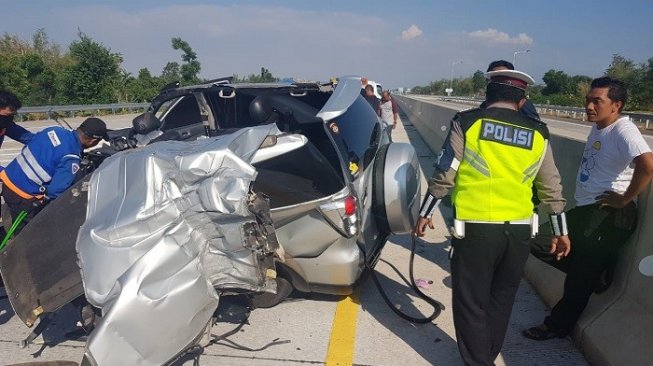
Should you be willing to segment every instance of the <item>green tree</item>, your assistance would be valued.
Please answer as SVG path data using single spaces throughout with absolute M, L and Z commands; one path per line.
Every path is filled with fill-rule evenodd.
M 22 102 L 26 105 L 36 105 L 51 104 L 53 100 L 56 90 L 55 82 L 56 78 L 54 71 L 47 66 L 41 55 L 33 53 L 29 53 L 17 58 L 20 66 L 24 71 L 24 75 L 28 84 L 29 93 L 22 98 Z
M 605 71 L 605 75 L 611 77 L 621 80 L 629 84 L 633 81 L 637 73 L 637 68 L 634 62 L 624 57 L 614 53 L 611 63 Z
M 590 88 L 591 80 L 580 80 L 576 85 L 576 95 L 578 100 L 578 104 L 582 106 L 583 105 L 585 104 L 585 99 L 589 92 Z
M 562 71 L 552 69 L 544 73 L 543 80 L 547 86 L 542 90 L 542 95 L 562 94 L 569 89 L 570 79 L 568 75 Z
M 630 110 L 653 111 L 653 58 L 651 58 L 645 63 L 639 65 L 629 86 L 629 100 L 626 107 Z
M 472 75 L 473 94 L 478 94 L 484 92 L 487 83 L 486 82 L 485 75 L 482 71 L 478 70 Z
M 160 78 L 152 76 L 150 72 L 146 67 L 139 70 L 138 77 L 133 81 L 131 90 L 132 92 L 132 100 L 136 102 L 149 102 L 158 95 L 159 91 L 165 82 Z
M 114 88 L 114 92 L 115 100 L 120 103 L 125 102 L 134 102 L 135 100 L 131 90 L 132 85 L 135 79 L 130 73 L 123 69 L 120 71 L 120 75 L 116 82 Z
M 180 73 L 182 78 L 182 82 L 189 84 L 195 84 L 199 82 L 198 75 L 201 69 L 201 65 L 197 60 L 197 56 L 190 46 L 187 42 L 178 37 L 174 37 L 176 38 L 172 38 L 172 45 L 173 49 L 178 50 L 183 50 L 182 59 L 185 63 L 180 66 Z
M 574 94 L 576 101 L 575 103 L 580 106 L 584 105 L 586 97 L 589 91 L 592 79 L 588 76 L 580 75 L 576 75 L 570 78 L 570 88 L 573 88 L 573 90 L 569 90 L 569 94 Z
M 443 80 L 436 81 L 432 81 L 429 85 L 429 94 L 444 95 L 446 94 L 445 89 L 449 87 L 449 81 L 443 79 Z
M 36 105 L 52 103 L 56 94 L 55 76 L 67 59 L 61 56 L 58 45 L 50 43 L 47 35 L 43 29 L 38 29 L 32 38 L 32 42 L 20 39 L 15 35 L 5 33 L 0 40 L 0 87 L 11 90 L 18 95 L 24 105 Z
M 70 103 L 90 104 L 95 103 L 111 103 L 115 98 L 114 88 L 120 77 L 120 69 L 121 55 L 112 53 L 110 49 L 92 39 L 80 31 L 78 35 L 80 40 L 73 41 L 68 48 L 74 63 L 64 69 L 59 80 L 59 93 L 63 102 Z
M 32 47 L 34 52 L 42 57 L 44 61 L 49 67 L 53 67 L 58 64 L 62 56 L 61 55 L 60 46 L 56 44 L 51 43 L 47 34 L 43 28 L 39 28 L 35 33 L 32 38 Z
M 246 77 L 241 78 L 236 74 L 233 75 L 234 79 L 234 83 L 263 83 L 278 82 L 279 78 L 273 76 L 271 72 L 265 67 L 261 67 L 261 70 L 259 74 L 251 74 Z
M 181 79 L 180 70 L 180 65 L 176 62 L 168 62 L 163 69 L 161 76 L 165 83 L 168 83 L 180 80 Z
M 464 96 L 469 96 L 475 94 L 473 82 L 473 78 L 462 78 L 454 80 L 454 91 L 451 95 Z
M 21 100 L 25 100 L 29 94 L 30 88 L 25 70 L 21 68 L 17 57 L 10 54 L 9 55 L 0 53 L 0 88 L 4 90 L 9 90 L 16 94 Z

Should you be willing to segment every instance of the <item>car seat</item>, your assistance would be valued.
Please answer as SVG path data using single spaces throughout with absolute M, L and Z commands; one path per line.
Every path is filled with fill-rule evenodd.
M 132 124 L 131 137 L 136 140 L 136 146 L 144 146 L 162 134 L 161 127 L 162 123 L 152 112 L 146 112 L 139 115 L 133 119 Z

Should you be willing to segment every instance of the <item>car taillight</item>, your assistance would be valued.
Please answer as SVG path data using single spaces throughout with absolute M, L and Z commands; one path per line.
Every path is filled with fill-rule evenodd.
M 354 215 L 356 212 L 356 199 L 354 196 L 350 195 L 345 197 L 344 201 L 345 207 L 345 215 L 348 216 Z
M 321 205 L 319 209 L 323 215 L 331 225 L 347 237 L 352 237 L 358 233 L 357 201 L 355 196 L 351 195 L 347 195 L 343 197 L 334 198 L 331 202 Z

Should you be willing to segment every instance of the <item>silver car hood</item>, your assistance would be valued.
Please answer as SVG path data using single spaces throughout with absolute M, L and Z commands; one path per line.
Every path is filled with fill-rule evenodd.
M 275 291 L 273 283 L 265 274 L 270 272 L 255 253 L 261 248 L 252 248 L 248 230 L 256 219 L 248 207 L 249 188 L 257 173 L 250 163 L 266 136 L 281 134 L 274 124 L 240 130 L 228 135 L 187 142 L 167 141 L 120 153 L 108 158 L 94 173 L 89 183 L 89 196 L 86 220 L 78 233 L 77 248 L 86 296 L 90 303 L 102 310 L 103 316 L 88 340 L 86 358 L 99 365 L 160 365 L 167 362 L 192 343 L 204 330 L 217 306 L 219 297 L 217 290 Z

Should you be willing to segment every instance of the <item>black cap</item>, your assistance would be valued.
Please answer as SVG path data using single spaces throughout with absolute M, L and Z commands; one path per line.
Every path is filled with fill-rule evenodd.
M 503 60 L 495 60 L 497 61 L 492 61 L 489 65 L 486 71 L 488 72 L 492 71 L 496 68 L 500 67 L 505 68 L 509 70 L 514 70 L 514 65 L 511 63 L 507 61 Z
M 91 117 L 83 121 L 79 128 L 85 135 L 91 138 L 109 140 L 107 133 L 106 123 L 99 118 Z

